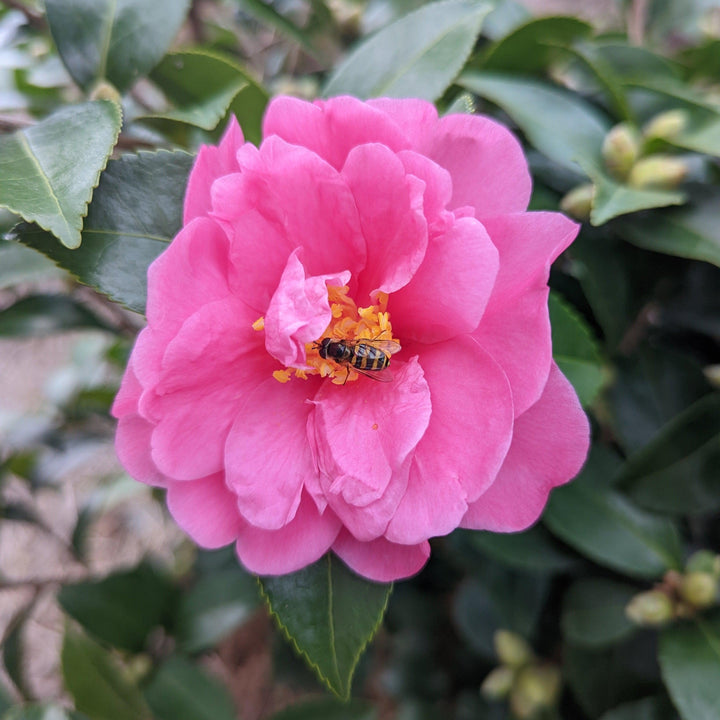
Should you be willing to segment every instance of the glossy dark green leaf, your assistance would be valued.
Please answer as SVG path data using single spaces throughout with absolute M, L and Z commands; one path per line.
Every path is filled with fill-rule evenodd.
M 582 404 L 587 407 L 592 404 L 604 382 L 602 362 L 598 344 L 587 324 L 579 314 L 557 294 L 551 293 L 549 300 L 549 308 L 552 331 L 553 356 L 560 369 L 574 387 Z
M 237 713 L 228 691 L 220 681 L 210 676 L 197 665 L 177 654 L 166 659 L 144 688 L 145 698 L 156 720 L 236 720 Z
M 720 193 L 716 187 L 694 188 L 687 206 L 624 221 L 619 226 L 619 232 L 624 239 L 644 249 L 711 263 L 720 267 Z
M 127 679 L 119 665 L 109 653 L 93 640 L 68 626 L 65 632 L 61 653 L 61 667 L 65 688 L 73 698 L 77 710 L 87 715 L 94 720 L 149 720 L 151 715 L 138 688 Z
M 663 631 L 660 638 L 659 659 L 664 682 L 676 707 L 684 720 L 716 720 L 718 712 L 718 701 L 720 685 L 720 615 L 716 613 L 710 617 L 701 618 L 671 626 Z
M 685 67 L 689 69 L 693 76 L 705 78 L 714 78 L 720 75 L 720 38 L 707 38 L 704 42 L 698 45 L 685 48 L 679 55 L 679 59 Z
M 139 0 L 46 0 L 46 14 L 50 29 L 63 62 L 74 79 L 82 88 L 87 89 L 101 79 L 107 79 L 122 92 L 142 76 L 146 75 L 163 56 L 180 28 L 189 7 L 189 0 L 154 0 L 150 3 Z
M 682 204 L 686 201 L 687 195 L 681 190 L 640 189 L 618 182 L 602 170 L 600 166 L 589 160 L 581 160 L 580 164 L 596 186 L 590 218 L 591 223 L 596 226 L 602 225 L 616 217 L 629 214 L 637 211 Z
M 536 73 L 545 70 L 558 56 L 558 48 L 567 45 L 580 38 L 589 36 L 592 32 L 591 25 L 577 18 L 571 17 L 545 17 L 535 18 L 516 28 L 492 45 L 480 61 L 480 66 L 483 70 L 522 73 Z
M 44 256 L 16 243 L 0 240 L 0 289 L 11 287 L 22 282 L 31 281 L 54 274 L 59 274 L 58 269 Z
M 378 712 L 367 702 L 356 700 L 344 703 L 332 698 L 326 698 L 293 705 L 273 715 L 269 720 L 375 720 Z
M 677 716 L 668 700 L 662 696 L 657 697 L 649 697 L 639 700 L 622 704 L 602 715 L 600 720 L 676 720 Z
M 18 706 L 13 708 L 5 714 L 0 716 L 4 720 L 88 720 L 87 716 L 81 713 L 56 705 L 44 705 Z
M 682 69 L 678 64 L 645 46 L 634 44 L 617 36 L 608 35 L 604 37 L 596 38 L 593 43 L 587 45 L 587 49 L 610 66 L 614 74 L 624 82 L 641 81 L 646 81 L 651 78 L 670 81 L 681 78 Z
M 149 265 L 167 246 L 182 225 L 182 207 L 187 178 L 193 158 L 185 152 L 160 152 L 125 156 L 109 163 L 97 189 L 84 226 L 82 252 L 73 252 L 59 247 L 52 237 L 33 226 L 20 226 L 15 230 L 16 238 L 25 244 L 45 254 L 80 280 L 137 312 L 144 312 L 147 288 L 146 272 Z
M 543 517 L 546 524 L 554 534 L 583 554 L 600 564 L 634 577 L 655 579 L 662 576 L 667 569 L 680 567 L 681 553 L 677 531 L 673 523 L 642 510 L 621 494 L 610 488 L 608 482 L 617 472 L 620 460 L 608 452 L 594 449 L 585 467 L 577 479 L 553 492 Z
M 8 675 L 21 695 L 26 698 L 32 697 L 28 685 L 26 677 L 27 672 L 25 646 L 23 635 L 24 628 L 34 609 L 36 602 L 31 602 L 14 615 L 4 633 L 2 645 L 2 658 L 4 667 Z
M 0 682 L 0 718 L 4 717 L 4 713 L 12 706 L 13 702 L 9 690 L 5 687 L 4 682 Z
M 51 333 L 79 329 L 111 329 L 106 323 L 86 307 L 67 295 L 33 295 L 21 299 L 4 310 L 0 311 L 0 337 L 17 337 L 42 336 Z
M 418 97 L 432 101 L 437 100 L 452 82 L 465 63 L 480 31 L 483 20 L 492 7 L 490 3 L 473 0 L 441 0 L 427 5 L 407 15 L 381 30 L 354 49 L 332 74 L 322 93 L 326 96 L 349 94 L 363 99 L 377 96 L 398 97 Z
M 618 484 L 639 503 L 646 507 L 670 514 L 690 514 L 709 513 L 720 508 L 720 404 L 720 393 L 714 393 L 704 397 L 673 419 L 645 446 L 629 458 L 619 475 Z
M 83 220 L 101 172 L 105 167 L 120 130 L 121 114 L 119 106 L 110 101 L 94 101 L 63 108 L 35 125 L 0 138 L 0 203 L 29 222 L 34 222 L 53 234 L 67 247 L 76 248 L 80 245 Z
M 148 634 L 164 622 L 168 615 L 175 597 L 175 591 L 169 580 L 161 575 L 148 564 L 144 563 L 131 570 L 115 573 L 99 581 L 88 581 L 64 585 L 58 593 L 58 601 L 63 609 L 97 638 L 116 647 L 137 652 L 144 648 Z
M 181 596 L 177 612 L 176 627 L 176 635 L 179 645 L 184 651 L 192 653 L 210 648 L 242 624 L 252 615 L 258 604 L 259 597 L 256 579 L 238 567 L 217 572 L 200 577 L 196 584 Z
M 260 585 L 272 614 L 287 637 L 330 689 L 341 698 L 349 698 L 353 674 L 362 653 L 377 631 L 383 618 L 393 585 L 374 583 L 357 576 L 340 561 L 329 554 L 318 562 L 298 572 L 286 576 L 261 578 Z
M 267 92 L 239 65 L 231 59 L 216 53 L 194 49 L 181 52 L 169 53 L 152 72 L 150 76 L 175 106 L 175 110 L 142 118 L 165 122 L 169 121 L 193 125 L 209 131 L 221 125 L 222 130 L 229 111 L 236 115 L 247 140 L 257 143 L 261 140 L 261 123 L 268 97 Z
M 597 160 L 600 156 L 602 142 L 612 123 L 606 117 L 591 105 L 576 95 L 546 83 L 509 74 L 469 71 L 459 77 L 458 84 L 497 105 L 507 113 L 520 128 L 530 142 L 543 154 L 563 166 L 578 171 L 578 161 L 584 159 Z
M 564 597 L 561 624 L 563 635 L 566 641 L 572 644 L 590 647 L 601 647 L 615 643 L 635 632 L 636 626 L 626 617 L 625 609 L 631 598 L 639 592 L 636 586 L 604 578 L 590 578 L 577 581 L 569 589 Z
M 470 546 L 498 562 L 515 569 L 536 573 L 562 573 L 574 567 L 578 562 L 544 527 L 538 524 L 525 531 L 516 533 L 496 533 L 479 531 L 465 532 L 465 540 Z

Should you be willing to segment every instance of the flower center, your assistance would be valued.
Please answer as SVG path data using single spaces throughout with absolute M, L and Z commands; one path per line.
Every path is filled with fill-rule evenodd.
M 349 290 L 347 286 L 328 286 L 328 299 L 332 314 L 331 322 L 320 337 L 316 340 L 305 344 L 306 358 L 306 368 L 302 369 L 290 367 L 272 372 L 275 379 L 283 383 L 288 382 L 293 376 L 304 379 L 311 375 L 318 375 L 331 378 L 334 384 L 343 384 L 357 380 L 360 375 L 354 365 L 357 345 L 365 341 L 379 341 L 397 343 L 397 339 L 393 337 L 389 313 L 387 309 L 388 299 L 387 293 L 379 292 L 376 304 L 360 308 L 348 294 Z M 265 324 L 262 317 L 252 325 L 255 330 L 262 330 Z M 374 350 L 375 355 L 383 355 L 382 350 Z M 358 367 L 367 367 L 361 363 Z M 326 339 L 331 342 L 323 343 Z

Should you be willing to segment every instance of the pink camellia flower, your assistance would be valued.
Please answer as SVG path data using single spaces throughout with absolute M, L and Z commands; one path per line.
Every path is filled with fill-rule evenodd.
M 416 574 L 429 557 L 429 539 L 460 527 L 508 532 L 526 528 L 539 517 L 551 489 L 573 478 L 585 460 L 589 439 L 588 423 L 571 386 L 553 362 L 547 302 L 549 265 L 574 239 L 578 226 L 556 212 L 526 212 L 532 183 L 520 145 L 507 129 L 489 118 L 465 115 L 438 117 L 434 105 L 417 100 L 339 98 L 311 103 L 282 96 L 269 104 L 260 148 L 244 142 L 239 126 L 232 121 L 218 147 L 202 147 L 187 186 L 183 229 L 148 271 L 147 327 L 140 333 L 113 410 L 119 420 L 116 451 L 130 475 L 143 482 L 166 488 L 170 513 L 199 545 L 212 548 L 235 542 L 240 561 L 253 573 L 275 575 L 299 570 L 331 550 L 359 574 L 380 582 Z

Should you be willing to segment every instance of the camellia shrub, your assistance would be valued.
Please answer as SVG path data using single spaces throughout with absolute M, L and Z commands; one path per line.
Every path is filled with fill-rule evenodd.
M 266 3 L 261 0 L 46 0 L 43 8 L 16 0 L 0 9 L 0 348 L 71 330 L 76 363 L 55 376 L 42 417 L 0 416 L 0 562 L 1 720 L 88 720 L 322 719 L 708 720 L 720 714 L 720 98 L 720 8 L 702 0 L 618 3 L 603 27 L 573 16 L 534 17 L 516 2 L 472 0 Z M 15 539 L 29 528 L 68 557 L 45 576 L 39 551 L 24 576 L 12 565 Z M 82 484 L 72 475 L 93 449 L 113 447 L 121 465 Z M 120 525 L 130 552 L 105 553 L 92 541 L 110 522 Z M 51 516 L 69 487 L 78 505 L 61 530 Z M 37 625 L 54 628 L 56 647 L 33 641 Z M 171 516 L 147 538 L 142 516 Z

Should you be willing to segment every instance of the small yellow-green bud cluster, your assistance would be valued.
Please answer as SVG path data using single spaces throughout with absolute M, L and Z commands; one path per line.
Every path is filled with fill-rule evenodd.
M 539 660 L 535 655 L 525 640 L 517 634 L 504 630 L 500 630 L 495 633 L 494 640 L 495 648 L 501 664 L 487 675 L 481 686 L 481 692 L 487 699 L 494 700 L 507 699 L 514 717 L 520 720 L 532 720 L 558 704 L 561 687 L 561 674 L 558 666 Z
M 690 557 L 683 573 L 672 570 L 667 572 L 661 582 L 652 589 L 635 595 L 626 608 L 626 615 L 637 625 L 657 627 L 667 624 L 679 618 L 693 617 L 702 611 L 717 604 L 720 599 L 720 556 L 703 550 Z
M 687 111 L 676 109 L 661 113 L 652 118 L 641 130 L 629 122 L 618 123 L 605 136 L 602 146 L 602 158 L 608 174 L 616 180 L 637 189 L 672 189 L 683 183 L 690 169 L 682 158 L 663 152 L 656 152 L 652 149 L 660 141 L 671 142 L 681 134 L 688 124 Z M 594 195 L 593 184 L 584 184 L 570 190 L 561 200 L 560 207 L 567 214 L 579 220 L 588 220 L 591 211 Z

